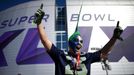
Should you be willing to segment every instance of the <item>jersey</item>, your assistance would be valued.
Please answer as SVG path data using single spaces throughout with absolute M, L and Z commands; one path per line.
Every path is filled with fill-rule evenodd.
M 81 53 L 80 56 L 80 69 L 78 70 L 73 69 L 73 62 L 77 61 L 76 60 L 76 59 L 70 56 L 68 52 L 63 52 L 65 51 L 61 50 L 54 46 L 54 44 L 53 44 L 50 51 L 48 53 L 55 63 L 55 75 L 90 75 L 90 68 L 92 63 L 100 61 L 100 53 L 102 52 L 98 51 L 93 53 Z

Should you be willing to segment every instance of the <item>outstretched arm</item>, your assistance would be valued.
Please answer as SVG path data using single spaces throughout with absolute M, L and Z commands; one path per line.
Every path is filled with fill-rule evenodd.
M 50 51 L 52 46 L 52 43 L 48 38 L 44 29 L 43 24 L 44 23 L 39 23 L 41 24 L 37 25 L 38 30 L 40 37 L 42 43 L 47 50 Z
M 37 27 L 40 37 L 42 43 L 47 50 L 48 51 L 50 51 L 52 46 L 52 43 L 48 38 L 44 29 L 42 21 L 43 18 L 45 13 L 44 13 L 42 9 L 43 7 L 43 3 L 40 8 L 40 10 L 39 8 L 35 14 L 35 18 L 34 23 L 37 24 Z
M 107 59 L 107 56 L 108 54 L 112 49 L 117 39 L 113 37 L 112 37 L 108 43 L 101 49 L 101 58 Z
M 119 21 L 118 20 L 116 28 L 114 29 L 114 33 L 112 37 L 108 43 L 101 49 L 101 58 L 102 58 L 106 59 L 108 54 L 112 49 L 117 39 L 122 40 L 122 38 L 120 36 L 123 31 L 119 25 Z

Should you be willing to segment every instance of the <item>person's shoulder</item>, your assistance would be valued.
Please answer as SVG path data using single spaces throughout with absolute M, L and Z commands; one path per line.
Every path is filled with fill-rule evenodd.
M 57 52 L 61 54 L 62 53 L 64 53 L 64 50 L 62 50 L 54 45 L 53 43 L 51 49 L 49 52 Z

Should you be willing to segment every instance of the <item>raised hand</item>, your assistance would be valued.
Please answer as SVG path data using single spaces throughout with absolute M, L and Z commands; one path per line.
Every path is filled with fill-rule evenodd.
M 123 41 L 123 38 L 119 36 L 122 34 L 123 30 L 119 25 L 119 20 L 117 23 L 116 29 L 115 27 L 113 37 L 118 39 L 122 41 Z
M 43 5 L 42 3 L 40 7 L 35 14 L 35 16 L 34 23 L 38 25 L 40 24 L 43 18 L 45 13 L 44 13 L 42 9 L 43 9 Z

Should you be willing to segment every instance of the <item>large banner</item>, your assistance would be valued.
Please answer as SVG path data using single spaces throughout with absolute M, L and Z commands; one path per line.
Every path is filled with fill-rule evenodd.
M 43 9 L 46 13 L 43 19 L 43 21 L 48 38 L 55 44 L 56 43 L 55 18 L 55 0 L 35 0 L 29 2 L 17 5 L 6 10 L 0 12 L 0 75 L 54 75 L 55 73 L 55 67 L 53 62 L 51 58 L 47 54 L 45 49 L 41 43 L 38 33 L 36 25 L 33 24 L 34 14 L 38 8 L 39 8 L 41 3 L 45 4 Z M 103 5 L 99 6 L 99 5 L 94 6 L 88 5 L 82 5 L 82 9 L 80 15 L 79 13 L 81 5 L 68 5 L 69 3 L 68 4 L 67 8 L 68 30 L 68 38 L 73 33 L 79 18 L 79 24 L 78 22 L 80 32 L 84 41 L 84 46 L 82 49 L 83 52 L 94 52 L 103 47 L 109 40 L 112 37 L 113 31 L 117 23 L 117 21 L 120 21 L 120 25 L 123 29 L 124 31 L 122 35 L 121 36 L 123 37 L 124 41 L 117 41 L 114 47 L 109 55 L 109 59 L 112 70 L 108 71 L 110 75 L 133 75 L 134 73 L 134 53 L 133 49 L 134 43 L 133 44 L 134 38 L 134 6 L 120 6 L 116 5 L 116 6 L 112 5 L 108 6 Z M 106 73 L 105 72 L 102 68 L 101 63 L 93 63 L 91 69 L 91 75 L 103 75 Z M 72 3 L 71 2 L 71 0 L 66 1 Z
M 48 55 L 45 49 L 41 43 L 37 29 L 37 27 L 36 25 L 32 23 L 34 18 L 34 14 L 40 6 L 42 2 L 44 4 L 44 8 L 43 9 L 45 12 L 46 13 L 43 19 L 43 22 L 46 29 L 45 30 L 47 34 L 49 39 L 55 44 L 55 22 L 54 17 L 55 13 L 54 6 L 54 1 L 42 1 L 38 0 L 40 1 L 32 1 L 14 6 L 15 7 L 12 7 L 0 12 L 0 75 L 42 75 L 44 74 L 49 75 L 53 75 L 55 70 L 54 67 L 53 61 L 52 60 Z
M 118 5 L 114 6 L 114 5 L 105 6 L 107 5 L 82 5 L 82 9 L 80 3 L 74 3 L 68 2 L 67 10 L 68 12 L 68 33 L 69 37 L 75 30 L 78 21 L 79 30 L 83 39 L 84 44 L 82 49 L 81 50 L 81 51 L 86 52 L 93 52 L 98 51 L 95 49 L 100 49 L 109 41 L 113 34 L 113 31 L 117 24 L 117 21 L 121 21 L 119 25 L 123 28 L 124 31 L 121 36 L 124 40 L 125 41 L 117 41 L 109 55 L 109 59 L 112 70 L 109 71 L 109 75 L 130 75 L 134 74 L 134 52 L 133 48 L 134 44 L 134 13 L 134 6 Z M 104 69 L 103 71 L 102 68 L 101 63 L 93 63 L 91 69 L 91 75 L 104 75 L 105 73 Z M 78 12 L 81 10 L 81 13 Z M 71 4 L 73 5 L 70 5 Z

